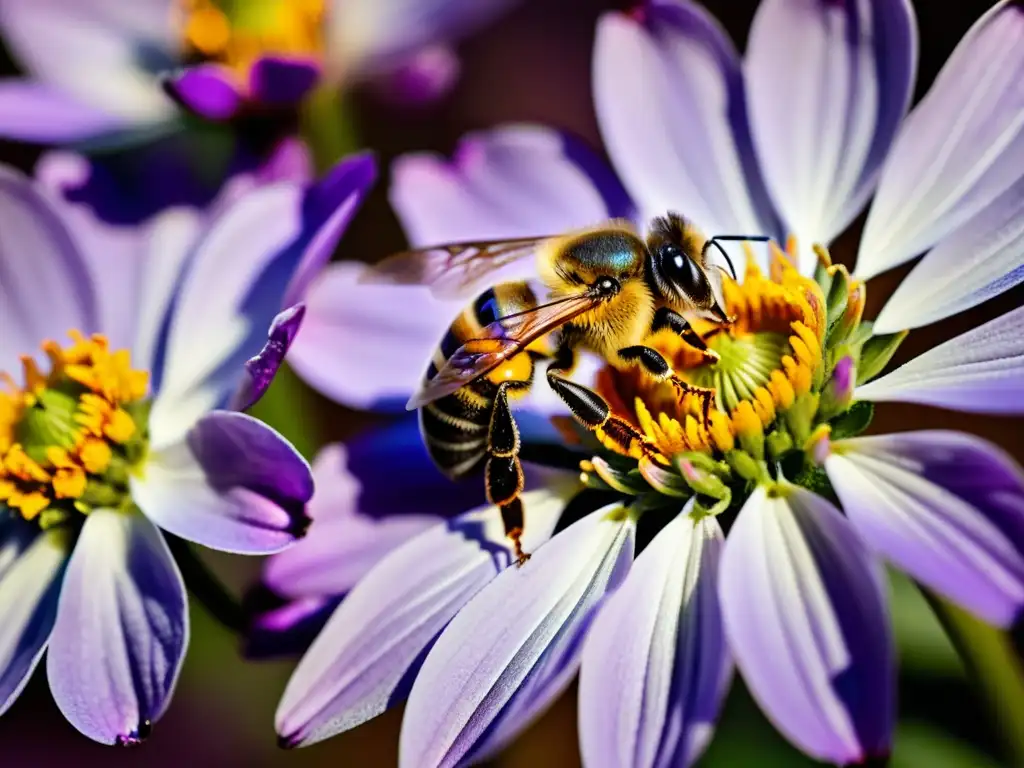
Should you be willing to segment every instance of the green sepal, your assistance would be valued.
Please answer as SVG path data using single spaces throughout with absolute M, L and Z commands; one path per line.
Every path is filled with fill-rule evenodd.
M 842 269 L 836 269 L 826 298 L 826 345 L 831 346 L 838 340 L 833 338 L 837 327 L 842 320 L 846 311 L 849 298 L 849 278 L 847 272 Z
M 864 343 L 858 364 L 856 384 L 860 385 L 870 381 L 882 372 L 908 334 L 906 330 L 897 333 L 873 336 Z
M 874 415 L 874 404 L 868 401 L 856 401 L 843 413 L 832 419 L 829 423 L 832 431 L 830 438 L 834 441 L 858 436 L 868 429 Z
M 766 438 L 766 442 L 769 458 L 773 461 L 778 461 L 785 455 L 794 449 L 795 446 L 791 436 L 785 429 L 779 428 L 772 431 Z

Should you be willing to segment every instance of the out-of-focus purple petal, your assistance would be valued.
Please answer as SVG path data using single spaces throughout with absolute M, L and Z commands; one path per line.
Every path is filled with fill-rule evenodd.
M 4 713 L 15 701 L 42 657 L 54 623 L 63 567 L 68 554 L 66 540 L 58 533 L 39 533 L 35 527 L 3 515 L 0 519 L 0 603 L 3 613 L 3 623 L 0 632 L 0 714 Z
M 77 729 L 94 740 L 109 744 L 133 744 L 145 738 L 153 722 L 160 718 L 169 703 L 184 657 L 189 633 L 186 593 L 178 569 L 159 531 L 142 515 L 98 508 L 88 515 L 67 568 L 47 657 L 47 672 L 52 694 L 62 713 Z
M 153 123 L 173 117 L 174 105 L 162 91 L 152 70 L 144 67 L 142 52 L 146 53 L 149 66 L 160 63 L 171 67 L 176 53 L 178 29 L 171 22 L 172 9 L 168 0 L 136 0 L 126 3 L 110 0 L 42 0 L 35 2 L 3 0 L 0 4 L 0 27 L 12 52 L 31 74 L 46 85 L 65 91 L 84 103 L 134 123 Z
M 889 298 L 874 324 L 874 333 L 893 333 L 930 324 L 967 310 L 1024 282 L 1024 181 L 1023 171 L 1021 177 L 1007 193 L 1002 195 L 930 251 L 901 282 L 893 295 Z
M 257 171 L 256 175 L 259 182 L 267 184 L 279 181 L 294 181 L 304 183 L 310 182 L 314 176 L 314 169 L 309 150 L 301 139 L 294 137 L 286 137 L 275 148 L 269 157 Z
M 236 115 L 243 103 L 244 97 L 235 84 L 233 73 L 224 67 L 214 64 L 202 64 L 173 74 L 163 81 L 164 88 L 172 98 L 186 109 L 199 116 L 212 121 L 226 121 Z
M 297 57 L 263 56 L 254 63 L 250 72 L 250 97 L 259 105 L 274 108 L 290 107 L 298 105 L 317 83 L 320 77 L 320 68 L 316 61 Z
M 143 476 L 131 478 L 132 496 L 148 517 L 173 534 L 217 550 L 248 554 L 266 554 L 282 550 L 304 535 L 309 522 L 304 508 L 314 489 L 309 466 L 288 442 L 274 430 L 246 414 L 228 411 L 214 411 L 201 418 L 188 433 L 187 440 L 152 453 Z
M 43 84 L 21 79 L 0 79 L 0 136 L 17 140 L 45 143 L 56 143 L 85 140 L 123 127 L 124 121 L 106 111 L 85 104 L 65 92 Z
M 1024 90 L 1019 86 L 1024 76 L 1024 10 L 1018 2 L 999 2 L 970 29 L 939 74 L 929 92 L 905 120 L 879 181 L 877 193 L 861 238 L 856 270 L 858 277 L 869 278 L 906 261 L 926 250 L 980 213 L 1006 207 L 1001 198 L 1020 195 L 1019 182 L 1024 161 Z
M 348 156 L 335 165 L 328 174 L 307 189 L 303 200 L 302 209 L 306 237 L 300 241 L 302 252 L 283 299 L 283 305 L 287 306 L 302 300 L 311 282 L 329 260 L 349 222 L 377 177 L 376 163 L 373 154 L 365 152 Z
M 502 747 L 529 724 L 570 682 L 578 667 L 582 641 L 602 599 L 622 582 L 632 562 L 635 525 L 620 505 L 612 505 L 586 516 L 540 548 L 522 568 L 507 569 L 469 602 L 449 624 L 427 656 L 410 693 L 400 738 L 399 763 L 403 768 L 426 765 L 449 768 Z
M 314 462 L 313 475 L 316 490 L 308 506 L 308 514 L 314 522 L 316 533 L 268 560 L 263 577 L 265 583 L 277 594 L 295 599 L 311 596 L 339 596 L 347 592 L 388 553 L 404 542 L 443 519 L 433 512 L 447 499 L 449 516 L 467 508 L 462 500 L 467 494 L 458 492 L 451 483 L 437 472 L 433 487 L 410 482 L 405 470 L 407 450 L 401 444 L 391 443 L 388 450 L 375 451 L 367 439 L 357 439 L 349 447 L 339 444 L 323 450 Z M 395 503 L 388 509 L 367 509 L 364 504 L 375 502 L 376 485 L 392 486 L 389 495 Z M 354 474 L 358 470 L 366 471 L 367 457 L 362 451 L 368 444 L 378 464 L 370 468 L 371 477 Z M 402 477 L 401 489 L 387 482 L 387 477 Z M 403 439 L 392 430 L 392 438 Z
M 512 555 L 497 507 L 483 507 L 429 529 L 390 553 L 360 581 L 337 609 L 292 676 L 276 713 L 276 727 L 282 743 L 288 746 L 308 745 L 360 724 L 404 699 L 425 654 L 440 632 L 466 602 L 512 562 Z M 524 547 L 531 551 L 551 535 L 567 496 L 542 490 L 523 494 L 526 516 Z
M 863 207 L 874 188 L 878 173 L 909 105 L 915 78 L 918 49 L 916 23 L 909 0 L 872 0 L 858 3 L 808 2 L 801 0 L 766 0 L 760 4 L 751 28 L 745 68 L 753 134 L 768 186 L 790 233 L 795 234 L 803 245 L 829 242 L 846 228 Z
M 375 0 L 347 0 L 332 5 L 327 27 L 327 54 L 335 68 L 350 79 L 371 76 L 390 70 L 427 46 L 456 39 L 487 23 L 512 4 L 516 0 L 390 0 L 386 4 Z
M 422 105 L 433 101 L 445 95 L 457 81 L 461 70 L 461 63 L 457 54 L 451 47 L 444 45 L 434 45 L 417 52 L 413 56 L 399 64 L 393 69 L 374 78 L 375 90 L 389 101 L 404 105 Z
M 285 310 L 276 316 L 269 330 L 267 342 L 259 353 L 244 364 L 245 375 L 231 405 L 234 410 L 247 410 L 260 400 L 270 386 L 288 351 L 301 325 L 305 312 L 305 305 L 298 304 Z
M 818 759 L 846 765 L 889 754 L 894 720 L 895 669 L 881 570 L 848 521 L 830 503 L 809 491 L 787 485 L 771 495 L 761 486 L 750 496 L 729 533 L 723 554 L 719 589 L 727 637 L 737 665 L 756 700 L 778 729 L 803 751 Z
M 601 222 L 610 217 L 630 217 L 633 211 L 629 200 L 612 171 L 577 142 L 553 130 L 536 126 L 512 125 L 463 137 L 450 162 L 434 154 L 419 153 L 402 156 L 392 166 L 391 202 L 413 247 L 459 241 L 552 235 Z
M 64 339 L 69 329 L 76 328 L 86 333 L 98 331 L 99 318 L 96 298 L 90 275 L 82 254 L 56 208 L 39 185 L 10 168 L 0 165 L 0 330 L 0 371 L 17 372 L 20 368 L 19 355 L 35 353 L 45 339 Z
M 431 354 L 451 322 L 465 306 L 464 300 L 444 301 L 434 298 L 428 289 L 420 287 L 365 284 L 358 283 L 366 268 L 360 264 L 345 262 L 329 265 L 311 287 L 306 298 L 307 312 L 302 332 L 294 341 L 288 362 L 304 380 L 331 399 L 356 408 L 385 408 L 401 410 L 425 373 Z
M 677 210 L 696 222 L 706 234 L 764 234 L 779 237 L 781 232 L 754 155 L 739 60 L 733 45 L 712 17 L 696 4 L 675 0 L 648 2 L 635 14 L 607 13 L 599 22 L 593 63 L 594 97 L 601 133 L 615 167 L 645 218 Z M 742 249 L 735 249 L 740 260 L 744 259 Z
M 849 519 L 867 543 L 919 581 L 959 602 L 986 620 L 1006 627 L 1018 618 L 1024 603 L 1024 473 L 1016 462 L 998 447 L 971 435 L 947 431 L 924 431 L 844 440 L 834 445 L 835 452 L 826 461 L 826 469 Z
M 1024 414 L 1024 308 L 1018 308 L 937 346 L 891 372 L 857 388 L 854 395 L 858 400 L 912 402 L 970 412 L 1002 414 Z
M 718 570 L 724 538 L 719 523 L 712 516 L 696 522 L 690 516 L 692 501 L 641 553 L 621 588 L 611 596 L 596 618 L 584 646 L 580 679 L 579 712 L 580 741 L 585 763 L 590 768 L 653 768 L 657 766 L 688 766 L 698 758 L 710 740 L 722 701 L 732 677 L 732 661 L 726 644 L 717 594 Z
M 297 657 L 306 651 L 319 634 L 341 601 L 342 597 L 306 597 L 293 600 L 286 600 L 264 588 L 258 588 L 247 596 L 247 609 L 251 617 L 245 631 L 243 653 L 248 659 L 266 659 L 286 657 Z

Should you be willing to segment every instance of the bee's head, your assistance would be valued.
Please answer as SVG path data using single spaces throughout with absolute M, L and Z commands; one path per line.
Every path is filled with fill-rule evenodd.
M 696 310 L 722 320 L 726 317 L 724 310 L 719 304 L 713 285 L 701 262 L 702 237 L 691 224 L 676 213 L 654 219 L 647 241 L 649 272 L 652 288 L 666 301 L 683 309 Z

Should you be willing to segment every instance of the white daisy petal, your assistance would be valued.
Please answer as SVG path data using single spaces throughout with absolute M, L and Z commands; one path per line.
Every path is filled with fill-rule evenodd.
M 1024 169 L 1024 50 L 1024 8 L 1018 2 L 1000 2 L 971 28 L 941 71 L 930 91 L 904 122 L 881 176 L 876 197 L 863 232 L 856 270 L 858 276 L 866 279 L 907 261 L 935 244 L 1006 195 L 1020 195 L 1014 188 Z
M 897 369 L 856 389 L 854 396 L 858 400 L 912 402 L 977 413 L 1024 414 L 1024 306 L 952 339 L 928 351 Z

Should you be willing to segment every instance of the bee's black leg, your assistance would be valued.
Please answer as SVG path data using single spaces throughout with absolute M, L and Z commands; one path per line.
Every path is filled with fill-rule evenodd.
M 553 391 L 566 403 L 577 422 L 590 431 L 599 432 L 610 440 L 626 454 L 631 455 L 637 451 L 652 458 L 656 451 L 644 435 L 627 421 L 612 414 L 610 407 L 601 395 L 584 386 L 564 378 L 562 374 L 572 366 L 572 350 L 562 350 L 547 369 L 547 379 Z
M 655 332 L 667 328 L 677 335 L 686 343 L 703 353 L 707 362 L 717 362 L 720 358 L 719 354 L 708 348 L 705 340 L 694 330 L 683 316 L 667 307 L 661 307 L 655 314 L 651 331 Z
M 524 523 L 523 506 L 519 497 L 524 487 L 524 476 L 519 458 L 520 442 L 519 432 L 508 402 L 507 391 L 525 383 L 509 381 L 499 385 L 492 410 L 488 434 L 488 458 L 485 469 L 485 487 L 488 500 L 500 508 L 506 536 L 512 541 L 517 564 L 521 566 L 531 556 L 522 550 L 521 540 Z
M 661 354 L 652 348 L 641 345 L 637 345 L 618 350 L 618 355 L 624 361 L 636 363 L 649 375 L 657 381 L 669 381 L 675 388 L 680 397 L 688 393 L 693 393 L 701 398 L 704 423 L 708 422 L 710 415 L 710 410 L 715 398 L 715 390 L 692 385 L 676 375 L 669 364 Z

